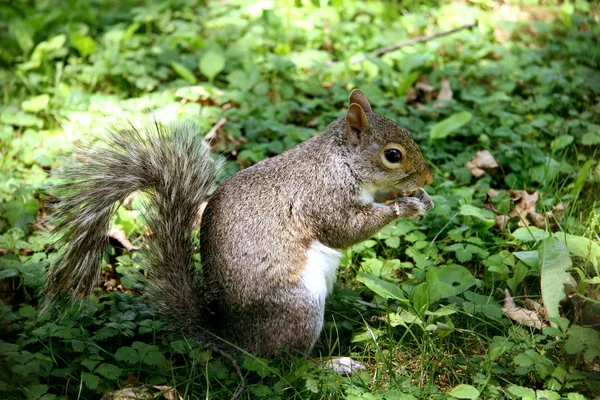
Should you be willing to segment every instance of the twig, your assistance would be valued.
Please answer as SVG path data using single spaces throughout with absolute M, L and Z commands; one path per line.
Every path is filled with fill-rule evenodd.
M 203 145 L 208 148 L 210 149 L 210 145 L 215 139 L 217 137 L 220 130 L 228 121 L 227 117 L 223 117 L 208 131 L 203 140 Z
M 241 370 L 236 360 L 228 353 L 215 345 L 211 345 L 210 348 L 213 351 L 228 359 L 234 368 L 240 380 L 240 384 L 239 387 L 235 393 L 231 398 L 231 400 L 237 400 L 241 395 L 245 391 L 246 387 L 245 379 Z
M 407 40 L 407 41 L 384 47 L 369 53 L 369 57 L 378 57 L 389 52 L 391 52 L 401 48 L 410 46 L 427 41 L 452 34 L 463 30 L 476 28 L 477 22 L 470 24 L 461 26 L 450 30 L 429 35 L 422 36 Z M 364 57 L 351 61 L 350 64 L 359 63 L 365 61 L 368 57 Z M 335 61 L 331 61 L 326 64 L 330 66 L 340 63 Z

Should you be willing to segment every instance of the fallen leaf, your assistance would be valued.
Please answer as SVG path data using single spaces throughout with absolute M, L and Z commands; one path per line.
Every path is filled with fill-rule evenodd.
M 173 387 L 167 386 L 153 386 L 152 388 L 142 385 L 137 387 L 126 388 L 106 393 L 100 400 L 150 400 L 163 397 L 168 400 L 183 400 L 183 398 Z
M 530 221 L 526 218 L 530 212 L 536 213 L 536 205 L 539 198 L 539 192 L 535 191 L 531 194 L 524 190 L 512 190 L 511 194 L 513 202 L 515 205 L 515 210 L 508 214 L 511 217 L 519 216 L 520 220 L 518 224 L 520 226 L 529 226 Z
M 133 245 L 128 239 L 124 231 L 120 229 L 119 229 L 114 228 L 109 231 L 109 237 L 110 237 L 118 241 L 127 251 L 131 252 L 139 249 L 139 248 Z
M 446 76 L 441 82 L 440 89 L 437 96 L 437 100 L 440 101 L 449 101 L 453 99 L 453 91 L 452 91 L 449 79 Z M 438 106 L 446 106 L 442 104 L 441 104 Z
M 422 97 L 425 104 L 430 103 L 433 99 L 434 94 L 436 89 L 430 84 L 427 76 L 422 74 L 418 81 L 415 85 L 415 89 L 422 94 Z
M 163 396 L 168 400 L 183 400 L 183 398 L 173 387 L 167 386 L 152 386 L 156 389 L 162 392 L 162 396 Z
M 495 219 L 495 226 L 499 228 L 501 231 L 505 231 L 507 227 L 508 222 L 510 219 L 510 217 L 506 215 L 497 215 Z
M 407 103 L 411 103 L 417 100 L 417 91 L 415 88 L 411 87 L 407 89 L 406 94 L 406 101 Z
M 503 313 L 508 317 L 518 323 L 527 326 L 533 327 L 537 329 L 541 329 L 548 325 L 541 321 L 539 313 L 535 311 L 531 310 L 527 310 L 521 307 L 517 307 L 508 289 L 505 289 L 505 298 L 504 305 L 502 309 Z
M 486 172 L 486 170 L 491 170 L 497 168 L 498 164 L 496 160 L 491 153 L 487 150 L 483 150 L 476 153 L 475 157 L 470 161 L 465 164 L 465 165 L 470 171 L 472 175 L 476 178 L 483 176 Z

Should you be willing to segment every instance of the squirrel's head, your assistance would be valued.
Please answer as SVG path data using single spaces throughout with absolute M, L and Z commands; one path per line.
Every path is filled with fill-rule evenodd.
M 346 114 L 346 127 L 347 141 L 355 170 L 363 182 L 367 191 L 374 195 L 378 193 L 396 193 L 395 197 L 401 196 L 405 192 L 411 192 L 433 182 L 433 175 L 419 148 L 413 139 L 412 134 L 389 119 L 373 112 L 369 103 L 363 92 L 355 89 L 351 94 L 349 100 L 349 107 Z

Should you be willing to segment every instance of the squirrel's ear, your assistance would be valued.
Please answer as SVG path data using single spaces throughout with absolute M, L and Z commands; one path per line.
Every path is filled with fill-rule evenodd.
M 369 112 L 373 110 L 372 109 L 366 97 L 362 91 L 358 89 L 354 89 L 351 93 L 350 97 L 349 98 L 349 105 L 351 105 L 355 103 L 361 106 L 361 107 L 365 112 Z
M 360 142 L 361 136 L 368 126 L 368 123 L 366 115 L 362 108 L 359 104 L 353 103 L 348 109 L 346 115 L 346 120 L 347 132 L 349 141 L 352 146 L 357 146 Z

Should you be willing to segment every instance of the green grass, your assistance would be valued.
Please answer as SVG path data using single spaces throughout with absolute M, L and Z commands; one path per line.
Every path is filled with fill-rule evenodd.
M 311 137 L 343 113 L 351 88 L 361 88 L 376 110 L 410 129 L 436 174 L 436 181 L 427 189 L 437 205 L 424 220 L 395 222 L 371 239 L 344 251 L 337 287 L 327 303 L 325 328 L 312 356 L 351 356 L 368 364 L 368 370 L 349 377 L 337 376 L 304 359 L 239 358 L 248 386 L 245 399 L 440 399 L 463 398 L 508 399 L 592 399 L 600 397 L 600 307 L 598 294 L 600 253 L 600 145 L 600 10 L 594 2 L 523 1 L 518 8 L 490 0 L 448 1 L 293 1 L 278 2 L 113 1 L 47 0 L 0 4 L 0 82 L 3 88 L 0 106 L 0 310 L 0 397 L 10 399 L 100 398 L 101 393 L 127 387 L 175 387 L 184 398 L 230 398 L 240 382 L 229 362 L 192 342 L 163 338 L 159 322 L 140 295 L 146 281 L 137 257 L 112 241 L 102 282 L 94 296 L 60 318 L 40 312 L 45 272 L 54 260 L 50 240 L 48 173 L 61 166 L 60 154 L 114 122 L 152 111 L 159 120 L 191 119 L 209 128 L 223 117 L 228 118 L 213 147 L 228 159 L 222 178 Z M 113 223 L 136 245 L 144 244 L 144 226 L 138 216 L 144 205 L 138 197 L 119 210 Z M 370 52 L 418 36 L 447 30 L 476 21 L 479 27 L 353 63 Z M 507 288 L 518 306 L 533 311 L 532 299 L 546 308 L 539 315 L 544 329 L 531 328 L 509 318 L 502 309 Z M 540 195 L 527 218 L 539 226 L 520 227 L 511 189 Z M 481 150 L 489 150 L 500 165 L 477 179 L 465 165 Z M 453 98 L 438 101 L 436 96 L 447 78 Z M 512 215 L 504 230 L 494 223 L 498 215 Z M 490 188 L 499 194 L 488 199 Z

